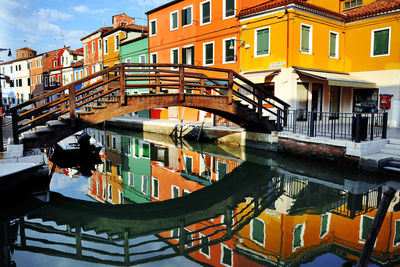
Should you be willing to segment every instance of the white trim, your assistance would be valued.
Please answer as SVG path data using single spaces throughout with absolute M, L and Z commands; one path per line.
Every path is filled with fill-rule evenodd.
M 116 32 L 118 33 L 114 35 L 114 52 L 116 52 L 120 50 L 120 40 L 121 42 L 119 32 Z M 117 40 L 117 36 L 118 38 L 118 43 Z M 117 43 L 118 45 L 118 50 L 117 47 Z
M 123 204 L 123 199 L 124 199 L 123 195 L 123 191 L 122 191 L 119 189 L 118 188 L 119 202 L 121 204 Z
M 235 63 L 236 61 L 236 37 L 229 37 L 231 38 L 227 38 L 223 39 L 223 60 L 222 64 L 226 64 Z M 231 41 L 229 40 L 233 40 L 234 49 L 233 50 L 234 52 L 233 61 L 226 61 L 226 50 L 225 52 L 226 48 L 225 43 L 227 41 Z
M 206 0 L 202 2 L 200 2 L 200 26 L 206 25 L 211 23 L 212 21 L 212 5 L 211 0 Z M 210 4 L 210 21 L 205 23 L 203 23 L 203 10 L 202 5 L 208 2 L 209 2 Z
M 150 27 L 149 32 L 149 36 L 152 37 L 157 35 L 157 19 L 152 19 L 154 20 L 149 21 L 149 25 Z M 152 30 L 152 22 L 155 22 L 155 32 L 153 35 Z
M 221 244 L 221 250 L 220 263 L 225 266 L 231 267 L 233 263 L 233 250 L 228 246 L 222 243 Z M 223 263 L 223 251 L 224 253 L 223 247 L 224 247 L 228 248 L 231 252 L 231 265 L 230 265 Z
M 187 195 L 191 193 L 192 192 L 187 189 L 183 189 L 182 196 L 185 195 Z
M 250 226 L 250 239 L 256 243 L 262 246 L 265 246 L 265 237 L 266 239 L 265 230 L 265 226 L 266 226 L 265 222 L 261 219 L 257 218 L 253 218 L 251 221 Z M 263 225 L 264 233 L 263 232 L 264 237 L 263 241 L 261 244 L 258 240 L 254 239 L 253 238 L 253 229 L 254 231 L 253 224 L 254 220 L 256 220 L 261 221 Z
M 269 56 L 270 54 L 270 43 L 271 30 L 270 26 L 265 26 L 267 27 L 258 28 L 254 30 L 254 49 L 254 57 L 262 57 Z M 257 47 L 258 42 L 257 37 L 257 32 L 264 29 L 268 29 L 268 52 L 267 54 L 257 55 L 257 51 L 258 45 Z
M 391 27 L 384 27 L 386 28 L 374 29 L 376 30 L 371 30 L 371 49 L 370 56 L 373 57 L 377 57 L 388 56 L 390 55 L 390 51 L 391 35 Z M 388 49 L 388 54 L 376 55 L 372 54 L 374 53 L 373 49 L 374 51 L 374 32 L 378 31 L 387 30 L 385 29 L 389 29 Z
M 134 187 L 135 182 L 134 178 L 135 176 L 133 172 L 128 172 L 128 186 L 133 187 Z
M 139 61 L 138 59 L 139 63 L 146 63 L 146 54 L 143 54 L 139 55 Z M 141 60 L 142 55 L 144 58 L 144 62 L 140 62 Z
M 158 53 L 156 52 L 152 52 L 154 53 L 150 53 L 150 57 L 149 62 L 152 63 L 157 63 L 158 59 Z M 153 57 L 153 55 L 156 55 L 156 62 L 154 62 L 152 61 Z
M 141 191 L 143 194 L 148 195 L 149 195 L 148 189 L 149 189 L 148 185 L 149 181 L 149 177 L 146 175 L 142 175 L 141 178 L 142 178 Z M 147 188 L 144 187 L 144 182 L 146 176 L 147 178 Z M 146 193 L 145 191 L 146 188 Z
M 193 14 L 193 5 L 188 5 L 190 6 L 183 7 L 181 12 L 186 9 L 191 8 L 191 20 L 190 24 L 182 25 L 182 27 L 187 27 L 193 25 L 193 19 L 194 21 Z
M 125 63 L 131 63 L 131 59 L 132 58 L 129 57 L 125 58 Z
M 195 48 L 194 44 L 188 44 L 190 45 L 186 45 L 181 48 L 185 49 L 194 47 L 193 48 L 193 53 L 195 52 Z M 185 64 L 191 65 L 195 65 L 195 59 L 193 55 L 193 63 L 192 61 L 191 64 L 189 64 L 187 59 L 187 57 L 185 61 L 187 62 Z M 183 65 L 183 57 L 181 62 L 182 62 Z M 187 50 L 186 52 L 186 57 L 187 55 Z M 192 57 L 190 57 L 190 61 L 191 59 Z
M 160 192 L 159 191 L 159 180 L 157 179 L 153 176 L 152 175 L 151 184 L 152 182 L 151 186 L 152 192 L 151 191 L 151 196 L 156 199 L 159 199 Z M 154 187 L 154 182 L 156 179 L 158 183 L 157 192 L 157 196 L 154 195 L 155 188 Z
M 179 47 L 174 48 L 170 49 L 170 54 L 171 64 L 179 64 L 179 51 Z M 173 52 L 175 50 L 177 50 L 178 52 L 177 51 L 178 55 L 177 53 L 178 62 L 176 63 L 174 63 L 173 59 L 174 61 Z M 171 69 L 176 70 L 177 68 L 172 67 Z
M 171 185 L 171 198 L 175 198 L 173 194 L 173 189 L 176 188 L 178 189 L 178 196 L 176 197 L 177 199 L 180 195 L 180 188 L 179 187 L 175 185 Z
M 322 214 L 321 217 L 320 232 L 320 236 L 319 236 L 321 239 L 325 237 L 329 232 L 331 217 L 331 213 L 324 213 L 326 214 Z M 322 226 L 322 216 L 323 216 L 326 215 L 328 216 L 326 231 L 326 233 L 321 236 Z
M 209 254 L 206 254 L 202 252 L 202 239 L 204 236 L 207 240 L 207 243 L 209 243 L 209 237 L 208 237 L 200 232 L 199 234 L 200 240 L 200 244 L 201 248 L 199 250 L 200 254 L 204 255 L 206 258 L 210 259 L 211 257 L 210 253 L 211 254 L 210 246 L 208 245 L 207 244 Z
M 329 49 L 328 53 L 329 57 L 335 59 L 339 59 L 339 34 L 338 32 L 330 31 L 329 32 Z M 335 56 L 334 57 L 330 56 L 330 52 L 331 48 L 330 46 L 331 44 L 330 39 L 331 33 L 336 35 L 335 53 Z
M 223 20 L 235 17 L 236 13 L 236 0 L 232 0 L 234 1 L 234 14 L 230 16 L 226 17 L 225 14 L 226 16 L 226 1 L 228 0 L 223 0 Z
M 186 162 L 189 157 L 191 160 L 191 172 L 193 172 L 193 157 L 192 156 L 184 155 L 184 168 L 187 172 L 186 167 Z
M 303 247 L 304 245 L 304 236 L 306 225 L 305 221 L 304 223 L 298 224 L 294 226 L 292 236 L 293 236 L 292 247 L 292 251 L 295 252 L 297 248 Z M 296 247 L 294 247 L 294 243 L 295 239 L 294 232 L 297 226 L 300 226 L 298 225 L 303 225 L 301 234 L 300 235 L 300 246 Z
M 109 51 L 108 46 L 108 38 L 106 39 L 104 39 L 104 44 L 103 45 L 105 49 L 104 50 L 104 54 L 107 55 L 108 53 L 108 49 Z
M 175 11 L 170 12 L 170 31 L 173 31 L 178 29 L 179 27 L 179 10 L 175 10 Z M 175 28 L 173 28 L 173 24 L 172 15 L 173 14 L 176 13 L 177 15 L 177 27 Z
M 305 54 L 312 55 L 313 49 L 312 51 L 313 37 L 313 29 L 312 25 L 307 24 L 303 23 L 301 23 L 300 28 L 300 53 Z M 302 27 L 305 26 L 310 28 L 309 43 L 309 52 L 304 52 L 301 50 L 302 38 Z
M 213 41 L 209 42 L 203 43 L 203 66 L 210 66 L 214 65 L 215 61 L 215 43 L 216 42 Z M 212 48 L 212 63 L 210 64 L 206 64 L 206 45 L 209 45 L 207 44 L 211 44 L 213 45 Z

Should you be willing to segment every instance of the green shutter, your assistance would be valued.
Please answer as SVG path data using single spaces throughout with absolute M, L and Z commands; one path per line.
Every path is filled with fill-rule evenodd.
M 202 19 L 202 23 L 206 23 L 210 22 L 210 2 L 207 2 L 202 5 L 202 15 L 203 15 Z
M 301 238 L 302 230 L 304 226 L 305 225 L 301 224 L 296 226 L 295 227 L 293 234 L 294 241 L 293 242 L 293 247 L 296 248 L 301 246 Z
M 225 11 L 225 15 L 226 17 L 233 16 L 235 14 L 234 5 L 234 1 L 236 0 L 225 0 L 226 6 L 225 5 L 226 10 Z
M 150 148 L 149 144 L 144 144 L 143 142 L 142 147 L 143 151 L 142 155 L 143 153 L 143 157 L 145 157 L 149 158 L 150 156 Z
M 191 65 L 196 65 L 194 64 L 195 62 L 195 57 L 194 52 L 195 54 L 194 47 L 193 45 L 191 48 L 189 48 L 191 51 Z
M 182 64 L 187 64 L 186 55 L 186 48 L 182 48 Z
M 151 34 L 154 35 L 156 34 L 156 21 L 152 21 L 151 24 Z
M 269 28 L 265 29 L 259 30 L 257 32 L 257 55 L 265 55 L 269 53 Z
M 394 245 L 397 245 L 400 241 L 400 220 L 396 220 L 395 223 L 395 231 L 394 242 L 393 240 Z
M 362 216 L 362 227 L 361 231 L 362 231 L 361 235 L 361 239 L 366 240 L 368 236 L 369 231 L 373 221 L 373 218 L 368 217 L 366 216 Z
M 213 44 L 207 44 L 205 47 L 205 63 L 208 64 L 213 64 Z
M 252 239 L 262 244 L 264 244 L 265 230 L 263 221 L 257 218 L 256 218 L 252 220 Z
M 183 26 L 187 24 L 186 21 L 186 17 L 187 9 L 183 9 L 181 12 L 181 25 Z
M 178 64 L 178 50 L 176 49 L 177 50 L 173 50 L 173 64 Z
M 203 236 L 202 235 L 200 242 L 201 249 L 200 250 L 203 254 L 210 255 L 209 247 L 208 244 L 209 242 L 207 237 Z
M 375 31 L 374 34 L 374 55 L 383 55 L 388 54 L 389 40 L 389 29 L 384 29 L 386 30 Z
M 337 34 L 333 33 L 330 33 L 330 46 L 329 55 L 330 57 L 334 57 L 338 56 L 336 54 L 336 42 Z
M 186 157 L 185 163 L 186 171 L 189 173 L 193 172 L 192 171 L 192 158 L 188 157 Z
M 324 214 L 323 216 L 322 214 L 321 221 L 321 228 L 320 237 L 324 236 L 327 232 L 327 229 L 329 216 L 328 214 Z
M 138 157 L 139 155 L 139 141 L 137 138 L 135 141 L 135 156 Z
M 227 173 L 227 168 L 225 167 L 227 167 L 226 163 L 222 162 L 217 161 L 219 162 L 217 162 L 218 166 L 218 178 L 220 179 L 224 177 Z
M 310 51 L 309 43 L 310 39 L 310 27 L 303 25 L 301 27 L 301 52 L 304 52 L 309 53 Z
M 228 265 L 228 266 L 232 266 L 232 251 L 229 247 L 223 246 L 223 252 L 222 263 Z

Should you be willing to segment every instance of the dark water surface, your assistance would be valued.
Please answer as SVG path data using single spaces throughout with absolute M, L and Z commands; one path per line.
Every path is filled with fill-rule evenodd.
M 3 213 L 1 246 L 3 250 L 11 255 L 11 260 L 18 266 L 193 266 L 201 265 L 224 266 L 296 266 L 300 265 L 317 266 L 338 266 L 347 261 L 356 262 L 361 251 L 383 192 L 388 185 L 400 190 L 399 183 L 381 175 L 361 173 L 336 166 L 332 163 L 324 163 L 261 151 L 197 143 L 177 142 L 168 137 L 110 129 L 106 130 L 93 128 L 86 131 L 106 147 L 101 154 L 104 163 L 95 166 L 92 177 L 85 177 L 74 174 L 74 170 L 57 168 L 50 185 L 50 191 L 37 196 L 48 203 L 22 196 L 15 204 L 15 215 Z M 380 232 L 372 256 L 371 265 L 398 264 L 400 255 L 400 226 L 399 197 L 398 192 L 390 207 Z M 17 213 L 22 206 L 25 210 Z

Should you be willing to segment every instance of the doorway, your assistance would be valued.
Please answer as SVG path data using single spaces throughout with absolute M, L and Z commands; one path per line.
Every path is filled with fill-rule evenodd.
M 322 107 L 323 89 L 323 85 L 321 84 L 312 84 L 312 90 L 311 95 L 312 93 L 311 102 L 311 111 L 313 112 L 317 112 L 317 116 L 314 119 L 322 120 Z

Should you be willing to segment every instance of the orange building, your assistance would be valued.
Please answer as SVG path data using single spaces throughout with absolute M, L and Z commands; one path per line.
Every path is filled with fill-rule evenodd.
M 147 12 L 149 29 L 149 53 L 150 63 L 168 63 L 225 68 L 231 69 L 237 71 L 239 67 L 238 59 L 239 47 L 239 26 L 236 17 L 236 10 L 240 8 L 240 2 L 233 0 L 214 1 L 208 0 L 204 1 L 200 0 L 179 0 L 170 2 Z M 203 118 L 206 113 L 200 113 L 196 110 L 186 108 L 184 113 L 181 108 L 169 108 L 169 112 L 164 109 L 159 116 L 160 118 L 181 119 L 183 115 L 185 120 L 198 120 Z

